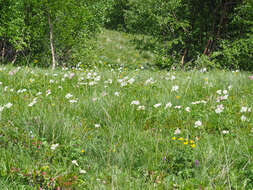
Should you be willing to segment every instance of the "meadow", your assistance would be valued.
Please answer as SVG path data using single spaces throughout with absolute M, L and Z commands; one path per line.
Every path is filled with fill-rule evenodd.
M 0 125 L 0 189 L 58 189 L 101 189 L 253 189 L 252 176 L 253 119 L 252 115 L 253 81 L 248 78 L 249 74 L 237 71 L 233 72 L 217 71 L 208 72 L 202 71 L 179 72 L 153 71 L 141 69 L 130 70 L 122 68 L 112 69 L 107 68 L 79 69 L 59 69 L 55 71 L 24 67 L 1 66 L 0 74 L 0 112 L 1 116 Z
M 182 71 L 170 71 L 151 69 L 146 67 L 145 63 L 152 61 L 152 54 L 148 52 L 138 52 L 130 43 L 132 36 L 106 30 L 99 38 L 99 57 L 100 61 L 97 66 L 89 67 L 82 66 L 73 68 L 62 67 L 55 70 L 32 67 L 16 67 L 9 65 L 0 65 L 0 189 L 131 189 L 221 189 L 253 189 L 252 140 L 253 132 L 253 81 L 250 73 L 238 71 L 208 71 L 204 69 L 200 70 Z

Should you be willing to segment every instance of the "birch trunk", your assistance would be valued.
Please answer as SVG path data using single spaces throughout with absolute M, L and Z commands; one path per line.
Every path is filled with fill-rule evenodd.
M 55 67 L 55 55 L 54 51 L 53 36 L 53 27 L 51 22 L 50 13 L 48 13 L 48 22 L 49 26 L 50 38 L 51 55 L 52 55 L 52 68 L 54 71 Z

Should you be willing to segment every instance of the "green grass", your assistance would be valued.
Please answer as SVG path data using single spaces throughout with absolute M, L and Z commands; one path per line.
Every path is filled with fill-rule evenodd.
M 146 50 L 142 50 L 144 49 L 143 47 L 139 48 L 140 44 L 135 42 L 141 41 L 145 42 L 148 40 L 147 36 L 122 33 L 115 31 L 104 29 L 100 36 L 98 38 L 98 49 L 97 53 L 101 64 L 107 65 L 109 64 L 114 67 L 117 66 L 122 66 L 127 67 L 132 69 L 137 68 L 139 68 L 148 64 L 152 63 L 154 58 L 154 54 L 150 51 Z
M 59 186 L 63 189 L 190 189 L 253 189 L 253 180 L 252 155 L 253 116 L 252 112 L 240 112 L 243 106 L 249 108 L 253 108 L 253 81 L 248 79 L 248 74 L 241 72 L 236 73 L 219 71 L 204 73 L 198 71 L 186 72 L 170 72 L 160 71 L 116 69 L 112 71 L 105 68 L 81 71 L 71 70 L 64 71 L 58 70 L 54 71 L 23 67 L 13 75 L 8 74 L 17 68 L 9 66 L 2 66 L 0 70 L 0 93 L 0 106 L 5 108 L 1 111 L 0 128 L 0 189 L 54 189 Z M 218 90 L 227 90 L 228 98 L 217 103 Z M 146 109 L 138 110 L 138 105 L 130 104 L 137 99 Z M 224 110 L 219 114 L 215 112 L 216 106 L 223 104 Z M 122 86 L 118 80 L 128 77 L 126 86 Z M 174 84 L 179 86 L 178 91 L 171 91 Z M 201 126 L 194 128 L 195 124 L 198 120 L 202 122 Z M 173 106 L 165 109 L 166 104 L 170 102 Z M 173 134 L 178 127 L 182 133 Z M 29 105 L 36 98 L 36 104 L 29 107 Z M 152 77 L 154 83 L 145 83 Z M 207 103 L 191 104 L 203 100 Z M 58 144 L 55 150 L 51 149 L 54 144 Z M 9 102 L 13 104 L 10 108 L 6 108 Z M 242 115 L 246 116 L 246 121 L 241 120 Z M 190 107 L 190 112 L 185 111 L 185 107 Z M 65 98 L 69 92 L 73 97 Z M 161 102 L 159 108 L 153 106 Z M 69 100 L 78 100 L 70 104 Z M 130 85 L 131 80 L 132 77 L 135 81 Z M 21 89 L 27 91 L 16 93 Z M 171 76 L 175 76 L 175 80 L 171 80 Z M 115 96 L 115 92 L 119 92 L 119 96 Z M 50 88 L 51 94 L 46 95 Z M 181 106 L 180 110 L 174 107 Z M 99 127 L 94 126 L 99 123 Z M 223 133 L 228 130 L 228 134 Z

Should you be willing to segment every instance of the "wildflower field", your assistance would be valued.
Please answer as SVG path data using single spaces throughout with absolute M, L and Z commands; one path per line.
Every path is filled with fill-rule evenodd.
M 34 68 L 5 66 L 0 67 L 0 189 L 178 189 L 253 189 L 253 183 L 252 153 L 253 143 L 252 139 L 253 133 L 253 80 L 248 79 L 250 74 L 241 72 L 205 71 L 173 72 L 138 69 L 129 70 L 122 67 L 116 68 L 68 69 L 60 69 L 53 71 Z

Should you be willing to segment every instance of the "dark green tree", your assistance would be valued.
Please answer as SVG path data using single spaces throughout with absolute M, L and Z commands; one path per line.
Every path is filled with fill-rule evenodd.
M 157 40 L 155 51 L 158 55 L 158 64 L 165 67 L 170 67 L 176 63 L 176 66 L 185 67 L 189 66 L 192 67 L 204 65 L 213 67 L 235 69 L 235 68 L 248 69 L 253 69 L 252 59 L 252 42 L 253 0 L 209 0 L 205 1 L 195 0 L 127 0 L 119 0 L 116 4 L 124 4 L 117 12 L 121 11 L 124 16 L 124 23 L 127 31 L 144 34 L 151 36 Z

